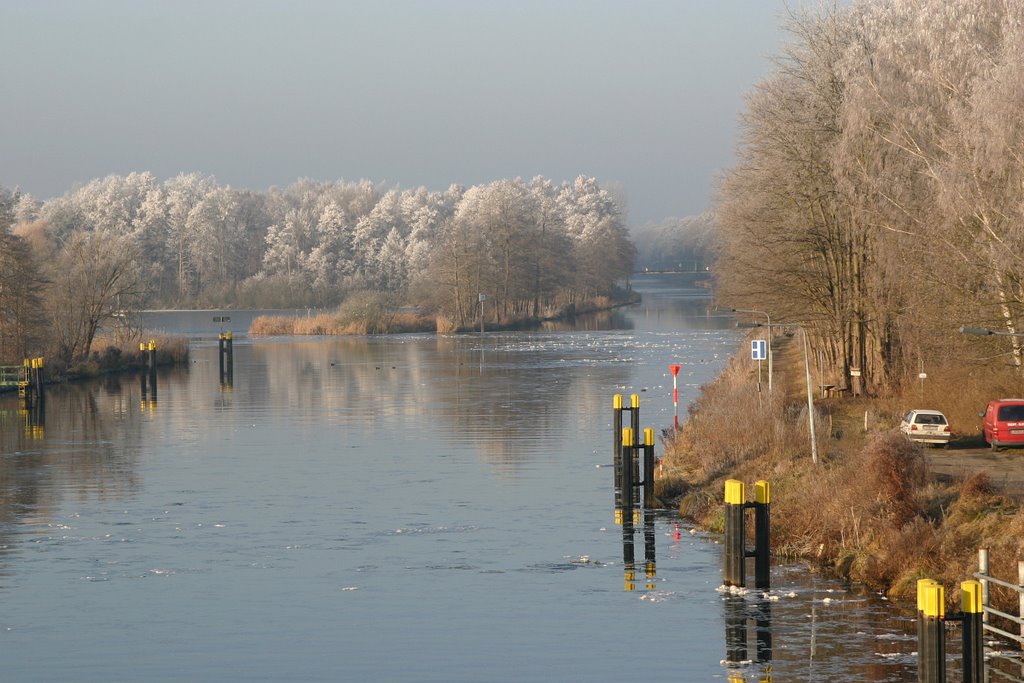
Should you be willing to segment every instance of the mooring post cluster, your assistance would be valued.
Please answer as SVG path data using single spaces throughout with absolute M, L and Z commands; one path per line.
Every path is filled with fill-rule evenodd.
M 746 502 L 746 488 L 743 482 L 731 479 L 725 482 L 725 532 L 723 560 L 723 582 L 725 586 L 746 587 L 746 558 L 753 557 L 755 561 L 755 587 L 759 589 L 770 589 L 770 483 L 762 479 L 754 484 L 755 501 Z M 755 545 L 752 551 L 746 549 L 746 512 L 749 508 L 754 510 Z
M 976 580 L 961 581 L 961 612 L 945 614 L 945 589 L 934 580 L 925 578 L 917 581 L 918 647 L 918 680 L 922 683 L 945 683 L 946 676 L 945 623 L 950 622 L 961 622 L 962 646 L 962 682 L 967 683 L 982 683 L 984 679 L 984 654 L 982 584 Z
M 639 395 L 631 395 L 629 408 L 623 405 L 623 395 L 616 394 L 613 398 L 613 443 L 615 523 L 623 526 L 624 586 L 626 590 L 635 590 L 634 527 L 640 523 L 642 509 L 645 541 L 645 573 L 647 590 L 653 589 L 656 569 L 654 525 L 654 430 L 649 428 L 640 433 L 640 404 Z M 630 427 L 623 427 L 623 414 L 627 410 L 630 414 Z
M 220 384 L 224 387 L 230 387 L 233 383 L 233 336 L 231 330 L 218 335 L 219 360 L 219 370 Z
M 43 434 L 45 418 L 45 392 L 44 361 L 43 356 L 29 359 L 24 359 L 21 367 L 11 366 L 0 369 L 0 381 L 13 381 L 17 385 L 19 397 L 19 412 L 25 419 L 25 435 L 34 438 L 42 438 Z
M 18 381 L 18 391 L 24 407 L 30 408 L 45 401 L 44 364 L 43 356 L 29 359 L 24 359 L 21 377 Z

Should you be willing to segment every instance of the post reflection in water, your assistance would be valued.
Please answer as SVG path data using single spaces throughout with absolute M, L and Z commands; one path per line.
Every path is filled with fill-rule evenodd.
M 634 514 L 623 514 L 619 511 L 622 516 L 622 522 L 624 582 L 624 590 L 633 592 L 636 588 L 636 563 L 634 537 L 635 531 Z M 645 590 L 654 591 L 656 587 L 656 546 L 654 524 L 655 514 L 653 510 L 644 510 L 643 516 Z
M 154 412 L 156 408 L 158 395 L 158 388 L 157 375 L 155 371 L 151 372 L 147 371 L 140 374 L 140 412 Z
M 22 419 L 24 436 L 26 440 L 33 440 L 45 438 L 45 398 L 42 398 L 29 404 L 22 403 L 19 409 L 19 415 Z
M 724 610 L 726 654 L 725 665 L 730 668 L 729 680 L 738 682 L 748 680 L 738 667 L 746 667 L 752 664 L 755 668 L 754 675 L 759 683 L 770 683 L 772 679 L 772 612 L 771 602 L 766 599 L 748 600 L 749 596 L 725 594 L 723 598 Z

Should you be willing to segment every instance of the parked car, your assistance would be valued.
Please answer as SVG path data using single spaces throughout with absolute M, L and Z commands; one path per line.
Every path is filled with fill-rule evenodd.
M 983 419 L 982 433 L 985 440 L 993 450 L 997 450 L 1001 447 L 1024 446 L 1024 399 L 1001 399 L 991 401 L 984 412 L 979 414 Z
M 944 447 L 948 445 L 952 435 L 949 424 L 943 413 L 935 410 L 917 409 L 908 412 L 903 418 L 900 424 L 900 429 L 912 441 L 936 445 Z

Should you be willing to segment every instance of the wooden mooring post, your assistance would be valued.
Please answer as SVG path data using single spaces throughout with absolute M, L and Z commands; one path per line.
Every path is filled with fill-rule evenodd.
M 142 356 L 145 360 L 146 366 L 140 377 L 141 401 L 140 407 L 144 409 L 155 407 L 158 397 L 157 370 L 157 349 L 155 339 L 148 342 L 140 342 L 139 349 Z
M 1015 643 L 1018 648 L 1024 649 L 1024 561 L 1017 560 L 1017 583 L 993 577 L 991 573 L 989 552 L 989 548 L 980 548 L 978 552 L 979 571 L 973 575 L 980 583 L 979 591 L 982 611 L 981 624 L 982 631 Z M 991 593 L 993 587 L 1007 591 L 1016 592 L 1018 613 L 1014 615 L 1000 610 L 991 605 Z M 1024 666 L 1022 666 L 1020 680 L 1024 678 Z M 997 655 L 992 655 L 991 659 L 997 659 Z
M 962 683 L 985 683 L 984 631 L 986 627 L 983 621 L 984 610 L 982 582 L 974 579 L 964 581 L 960 583 L 961 612 L 946 614 L 944 588 L 933 579 L 918 579 L 917 587 L 918 629 L 918 680 L 922 683 L 944 683 L 947 679 L 947 669 L 945 639 L 945 625 L 949 622 L 960 622 L 962 643 Z
M 218 340 L 219 358 L 219 380 L 221 385 L 229 387 L 233 384 L 233 336 L 231 331 L 219 334 Z
M 24 359 L 22 367 L 13 366 L 9 369 L 15 377 L 13 381 L 17 385 L 19 397 L 25 407 L 30 407 L 45 401 L 45 389 L 44 360 L 41 356 L 29 359 Z
M 746 587 L 746 558 L 753 557 L 755 561 L 755 587 L 764 590 L 770 589 L 770 565 L 771 559 L 770 536 L 770 483 L 762 480 L 755 483 L 755 501 L 747 503 L 746 498 L 746 488 L 743 482 L 728 479 L 725 484 L 725 533 L 723 559 L 723 584 L 727 586 Z M 753 549 L 748 551 L 746 547 L 746 512 L 749 508 L 755 512 L 754 526 L 755 544 Z

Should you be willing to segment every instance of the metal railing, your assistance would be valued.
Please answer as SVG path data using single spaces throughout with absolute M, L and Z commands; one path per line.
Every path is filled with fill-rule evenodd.
M 25 366 L 19 365 L 17 366 L 0 366 L 0 386 L 20 386 L 27 381 L 27 374 Z
M 982 583 L 983 630 L 1006 640 L 1015 642 L 1019 647 L 1024 648 L 1024 561 L 1018 561 L 1018 582 L 1014 583 L 993 577 L 990 571 L 989 548 L 981 548 L 978 553 L 979 563 L 979 571 L 973 575 Z M 990 591 L 993 586 L 1018 593 L 1018 614 L 1014 615 L 995 608 L 990 605 Z M 1019 652 L 989 656 L 1023 666 Z M 998 674 L 1002 679 L 1024 683 L 1024 678 L 1018 677 L 990 666 L 990 673 Z M 1004 622 L 1016 626 L 1016 633 L 1003 627 L 992 624 L 991 617 L 996 617 Z M 1024 677 L 1024 667 L 1020 671 Z

